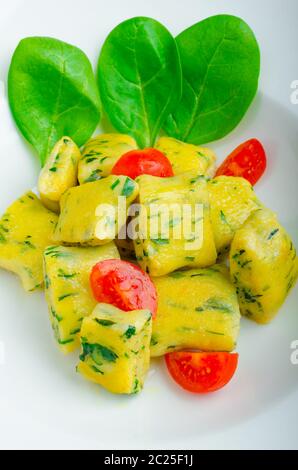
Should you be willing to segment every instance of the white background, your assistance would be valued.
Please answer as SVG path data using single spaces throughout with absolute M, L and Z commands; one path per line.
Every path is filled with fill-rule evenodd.
M 105 440 L 99 432 L 98 440 L 89 440 L 88 432 L 66 432 L 62 424 L 68 417 L 66 393 L 72 394 L 71 387 L 61 390 L 61 400 L 65 402 L 65 416 L 61 411 L 60 402 L 57 408 L 57 424 L 54 428 L 47 424 L 45 410 L 49 404 L 49 415 L 54 413 L 53 403 L 35 395 L 43 389 L 33 382 L 50 380 L 47 371 L 48 364 L 22 363 L 22 348 L 28 348 L 34 357 L 39 354 L 45 340 L 38 335 L 48 334 L 47 327 L 38 319 L 30 328 L 26 324 L 34 318 L 26 311 L 40 308 L 43 299 L 29 300 L 18 292 L 18 283 L 1 275 L 0 284 L 5 299 L 0 305 L 0 340 L 6 340 L 6 327 L 11 335 L 7 340 L 9 347 L 6 351 L 6 367 L 0 365 L 0 448 L 44 448 L 53 446 L 57 448 L 119 447 L 194 448 L 298 448 L 298 394 L 297 385 L 288 393 L 277 394 L 279 398 L 272 400 L 268 398 L 268 406 L 261 406 L 254 412 L 245 414 L 245 419 L 237 421 L 228 408 L 223 425 L 204 432 L 204 422 L 197 422 L 198 433 L 194 432 L 193 422 L 190 433 L 180 434 L 174 439 L 169 431 L 169 439 L 154 440 L 154 435 L 144 435 L 139 441 L 126 435 L 123 423 L 123 440 L 119 438 Z M 79 46 L 85 51 L 95 66 L 101 44 L 108 33 L 116 24 L 126 18 L 139 15 L 151 16 L 161 21 L 175 34 L 197 21 L 213 14 L 224 13 L 236 14 L 244 18 L 254 30 L 261 46 L 262 56 L 262 73 L 260 85 L 260 95 L 274 98 L 282 107 L 272 106 L 270 112 L 263 112 L 264 122 L 259 119 L 257 133 L 268 127 L 268 121 L 272 121 L 277 136 L 279 127 L 276 113 L 283 112 L 285 107 L 293 116 L 293 123 L 298 115 L 298 105 L 290 104 L 291 82 L 298 79 L 298 0 L 205 0 L 163 0 L 42 0 L 7 0 L 0 2 L 0 80 L 5 83 L 10 59 L 19 39 L 29 35 L 54 36 Z M 4 99 L 0 100 L 0 162 L 0 210 L 4 210 L 14 197 L 35 184 L 39 166 L 31 151 L 16 134 L 12 124 L 6 121 L 8 113 Z M 297 243 L 297 225 L 284 212 L 297 214 L 297 179 L 291 178 L 286 199 L 271 196 L 273 184 L 277 192 L 279 175 L 286 190 L 287 183 L 286 179 L 293 171 L 297 176 L 297 161 L 284 159 L 285 169 L 280 161 L 278 174 L 273 145 L 275 141 L 264 130 L 264 139 L 268 141 L 275 164 L 271 185 L 264 183 L 260 189 L 265 199 L 272 200 L 271 208 L 277 210 Z M 274 363 L 278 347 L 279 335 L 272 330 L 274 341 L 266 341 L 267 348 L 255 360 L 268 364 L 269 377 L 264 377 L 270 398 L 273 392 L 269 389 L 272 375 L 272 387 L 277 387 L 278 377 L 274 376 Z M 17 353 L 10 349 L 14 333 L 17 338 L 21 337 L 20 328 L 24 329 L 23 344 L 18 340 Z M 252 355 L 255 349 L 254 339 L 262 341 L 262 333 L 252 333 L 253 329 L 249 326 Z M 76 393 L 78 416 L 84 415 L 84 401 Z M 298 317 L 297 296 L 289 305 Z M 226 141 L 217 149 L 227 151 L 232 142 Z M 154 400 L 161 398 L 152 394 L 152 401 L 144 406 L 150 406 L 154 414 Z M 32 400 L 38 404 L 31 411 L 28 393 L 32 393 Z M 185 407 L 185 420 L 191 420 L 190 406 Z M 83 422 L 86 430 L 89 425 L 87 415 L 85 420 L 78 419 L 78 425 Z M 283 159 L 283 145 L 278 147 L 278 158 Z M 113 415 L 115 430 L 118 426 L 117 410 Z M 57 353 L 55 367 L 62 367 Z M 293 332 L 293 340 L 298 338 L 297 327 Z M 36 416 L 39 410 L 43 418 L 39 422 Z M 3 291 L 11 288 L 12 298 Z M 104 426 L 99 414 L 98 428 Z M 53 345 L 50 341 L 44 348 L 52 349 Z M 252 408 L 255 407 L 256 397 L 252 396 Z M 243 136 L 236 134 L 233 138 L 241 140 Z M 75 380 L 70 379 L 72 387 L 77 386 Z M 13 319 L 5 321 L 8 315 L 14 315 Z M 16 316 L 17 309 L 20 316 L 19 323 Z M 285 168 L 290 162 L 294 168 Z M 59 401 L 59 396 L 53 392 L 55 399 Z M 248 369 L 247 386 L 250 387 Z M 30 408 L 20 413 L 20 408 Z M 266 374 L 266 367 L 259 376 Z M 39 375 L 35 376 L 35 365 Z M 31 386 L 27 383 L 30 376 Z M 295 372 L 298 376 L 298 365 Z

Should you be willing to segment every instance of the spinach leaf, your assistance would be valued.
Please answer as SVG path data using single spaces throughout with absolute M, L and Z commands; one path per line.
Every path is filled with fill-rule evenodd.
M 98 69 L 98 78 L 102 102 L 111 122 L 118 131 L 132 135 L 137 141 L 140 147 L 153 146 L 156 138 L 168 115 L 173 112 L 178 103 L 181 96 L 181 68 L 177 46 L 174 39 L 165 27 L 153 19 L 142 17 L 136 17 L 119 24 L 109 35 L 104 44 L 100 55 Z
M 245 114 L 257 91 L 260 68 L 260 54 L 258 44 L 250 27 L 242 19 L 228 15 L 218 15 L 202 21 L 183 31 L 176 39 L 180 53 L 183 76 L 183 91 L 181 100 L 174 113 L 168 118 L 164 127 L 168 135 L 193 144 L 203 144 L 223 137 L 235 128 Z
M 8 91 L 11 110 L 18 127 L 25 137 L 36 149 L 43 165 L 48 154 L 56 142 L 64 135 L 70 136 L 79 146 L 83 145 L 93 133 L 100 119 L 100 101 L 95 78 L 89 60 L 81 50 L 73 46 L 52 38 L 38 37 L 22 39 L 14 53 L 10 67 L 8 79 Z

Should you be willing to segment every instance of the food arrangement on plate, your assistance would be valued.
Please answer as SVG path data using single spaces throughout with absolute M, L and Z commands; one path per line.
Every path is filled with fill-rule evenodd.
M 208 393 L 221 389 L 232 379 L 238 364 L 236 349 L 242 315 L 260 324 L 272 321 L 297 280 L 298 264 L 295 247 L 274 213 L 259 200 L 253 187 L 266 171 L 266 153 L 258 139 L 250 139 L 238 147 L 218 167 L 215 153 L 205 144 L 226 136 L 243 118 L 257 91 L 260 68 L 260 53 L 254 34 L 244 21 L 234 16 L 218 15 L 197 23 L 174 38 L 164 26 L 151 18 L 137 17 L 123 22 L 110 33 L 100 53 L 97 78 L 93 73 L 89 60 L 80 49 L 55 39 L 38 37 L 22 39 L 13 56 L 8 77 L 9 102 L 16 124 L 38 153 L 42 166 L 38 182 L 38 192 L 28 191 L 10 206 L 0 220 L 0 266 L 18 275 L 26 292 L 44 288 L 55 339 L 62 352 L 71 353 L 80 349 L 77 370 L 82 376 L 116 394 L 136 394 L 143 388 L 152 357 L 164 357 L 169 371 L 175 381 L 190 393 Z M 102 116 L 102 107 L 116 131 L 92 136 Z

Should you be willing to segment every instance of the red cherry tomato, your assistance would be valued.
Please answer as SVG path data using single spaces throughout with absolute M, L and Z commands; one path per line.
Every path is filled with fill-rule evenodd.
M 215 352 L 208 353 L 200 352 L 175 352 L 166 355 L 166 363 L 169 371 L 172 377 L 181 387 L 190 392 L 197 393 L 207 393 L 217 391 L 226 385 L 232 378 L 237 368 L 239 355 L 237 353 Z
M 149 148 L 142 150 L 133 150 L 124 154 L 115 165 L 112 170 L 112 175 L 126 175 L 133 179 L 137 178 L 139 176 L 144 174 L 161 177 L 170 177 L 174 176 L 172 165 L 166 156 L 161 152 L 153 148 Z
M 258 181 L 263 174 L 266 168 L 266 156 L 265 151 L 261 143 L 256 139 L 251 139 L 237 147 L 225 160 L 218 169 L 216 173 L 216 176 L 224 175 L 242 177 L 248 180 L 253 186 Z
M 157 293 L 154 285 L 149 276 L 138 267 L 131 263 L 116 259 L 111 259 L 100 262 L 93 267 L 90 277 L 90 283 L 95 299 L 99 302 L 111 304 L 125 311 L 130 311 L 138 309 L 149 309 L 154 319 L 156 317 L 157 309 Z

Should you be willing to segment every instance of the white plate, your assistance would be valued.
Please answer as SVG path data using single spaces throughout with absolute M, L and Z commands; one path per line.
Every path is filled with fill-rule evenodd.
M 0 447 L 19 448 L 202 448 L 234 446 L 242 448 L 267 446 L 294 447 L 297 443 L 297 408 L 292 405 L 298 397 L 298 367 L 290 363 L 291 343 L 298 338 L 298 288 L 294 289 L 276 320 L 270 326 L 260 327 L 243 319 L 239 343 L 240 361 L 239 371 L 230 385 L 217 394 L 204 397 L 187 394 L 174 385 L 166 372 L 163 361 L 154 361 L 143 393 L 136 397 L 116 397 L 85 381 L 74 372 L 77 356 L 63 357 L 54 344 L 42 293 L 25 294 L 15 276 L 0 271 Z M 290 81 L 298 77 L 283 75 L 273 60 L 274 55 L 262 27 L 259 4 L 257 19 L 253 9 L 257 2 L 202 2 L 186 0 L 173 7 L 173 1 L 135 1 L 57 1 L 41 2 L 27 1 L 10 1 L 9 6 L 0 8 L 0 79 L 5 77 L 11 54 L 19 39 L 27 35 L 52 35 L 78 45 L 86 51 L 94 62 L 104 37 L 120 20 L 139 14 L 150 15 L 161 20 L 175 33 L 205 16 L 223 11 L 238 14 L 247 19 L 257 32 L 261 40 L 265 68 L 261 83 L 261 91 L 246 117 L 236 131 L 222 141 L 212 146 L 221 159 L 239 143 L 250 137 L 257 137 L 265 144 L 269 159 L 269 169 L 255 190 L 262 201 L 279 214 L 280 219 L 298 245 L 297 187 L 298 175 L 297 155 L 298 141 L 297 129 L 298 117 L 297 108 L 289 106 Z M 11 119 L 4 94 L 0 92 L 0 154 L 1 162 L 0 183 L 1 191 L 0 212 L 26 189 L 35 186 L 38 173 L 38 161 L 16 131 Z M 289 423 L 291 433 L 280 432 L 273 436 L 271 428 L 277 407 L 284 405 L 282 414 Z M 272 95 L 279 88 L 267 77 L 271 66 L 276 73 L 275 80 L 287 83 L 287 89 Z M 284 34 L 279 35 L 288 38 L 289 48 L 291 33 L 285 26 L 292 25 L 293 11 L 283 19 Z M 250 422 L 254 422 L 253 435 L 248 443 L 245 435 L 246 430 L 251 433 Z M 277 2 L 280 6 L 273 21 L 279 22 L 283 2 Z M 280 55 L 283 48 L 281 44 L 278 50 Z M 281 54 L 280 63 L 286 59 Z M 273 438 L 266 440 L 266 433 Z

